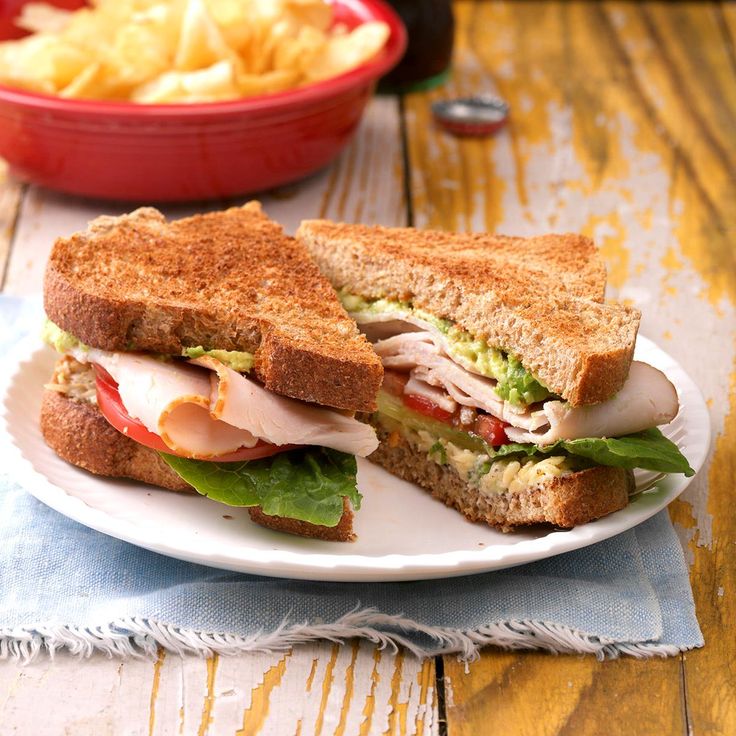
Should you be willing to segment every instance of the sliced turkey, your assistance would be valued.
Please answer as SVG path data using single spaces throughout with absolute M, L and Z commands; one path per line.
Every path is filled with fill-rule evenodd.
M 328 447 L 363 457 L 374 451 L 379 446 L 375 432 L 369 425 L 333 410 L 277 395 L 213 358 L 205 356 L 191 362 L 211 370 L 212 394 L 210 409 L 212 416 L 231 425 L 246 429 L 261 439 L 278 445 L 287 444 L 314 445 Z
M 143 354 L 74 349 L 71 354 L 80 362 L 100 364 L 116 382 L 122 403 L 130 416 L 137 419 L 150 431 L 158 435 L 173 451 L 192 458 L 208 459 L 229 453 L 241 447 L 253 447 L 259 439 L 277 445 L 294 444 L 323 446 L 362 456 L 369 454 L 379 445 L 374 430 L 369 426 L 336 411 L 311 405 L 271 393 L 258 384 L 210 357 L 203 357 L 189 363 L 159 360 Z
M 628 378 L 622 389 L 608 401 L 596 405 L 571 408 L 566 402 L 551 399 L 531 407 L 520 407 L 502 399 L 495 390 L 496 381 L 465 369 L 446 354 L 443 340 L 433 331 L 412 331 L 392 335 L 375 343 L 374 347 L 386 368 L 410 372 L 410 381 L 404 389 L 405 393 L 419 393 L 441 405 L 431 394 L 438 389 L 444 390 L 448 398 L 460 405 L 480 409 L 510 424 L 505 433 L 512 442 L 546 445 L 561 439 L 574 439 L 590 437 L 613 437 L 633 433 L 671 421 L 677 415 L 678 403 L 676 391 L 664 374 L 649 365 L 636 361 L 632 363 Z
M 545 402 L 542 409 L 550 425 L 542 430 L 527 431 L 517 427 L 506 428 L 507 437 L 513 442 L 530 443 L 541 445 L 550 444 L 560 439 L 573 439 L 591 437 L 615 437 L 633 433 L 670 422 L 677 414 L 679 404 L 675 388 L 661 371 L 645 363 L 634 361 L 631 366 L 628 378 L 621 390 L 609 400 L 595 405 L 572 408 L 564 402 L 553 400 Z
M 439 341 L 434 334 L 427 332 L 410 332 L 396 335 L 374 344 L 374 349 L 381 358 L 385 368 L 411 372 L 412 377 L 432 386 L 443 388 L 455 402 L 462 405 L 481 409 L 515 426 L 527 429 L 538 429 L 549 422 L 542 411 L 517 406 L 499 397 L 495 389 L 496 381 L 468 371 L 446 355 Z M 407 387 L 404 393 L 413 393 Z

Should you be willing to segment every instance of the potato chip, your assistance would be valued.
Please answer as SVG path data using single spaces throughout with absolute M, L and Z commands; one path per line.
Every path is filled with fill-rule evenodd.
M 70 83 L 90 62 L 90 57 L 81 50 L 65 44 L 54 36 L 47 34 L 37 34 L 17 41 L 0 44 L 0 79 L 5 83 L 40 92 L 55 93 Z
M 133 91 L 131 98 L 134 102 L 145 103 L 204 102 L 220 101 L 240 97 L 240 92 L 235 81 L 235 71 L 232 63 L 226 60 L 217 63 L 206 69 L 188 72 L 176 71 L 167 72 L 150 81 Z
M 165 103 L 211 101 L 278 92 L 339 74 L 372 57 L 386 41 L 389 27 L 382 23 L 366 23 L 351 31 L 333 24 L 333 7 L 324 0 L 91 0 L 89 6 L 73 11 L 60 10 L 42 2 L 26 3 L 19 22 L 35 34 L 25 39 L 0 43 L 0 83 L 65 97 L 128 100 L 143 103 Z
M 42 2 L 29 2 L 22 6 L 20 15 L 15 21 L 16 26 L 33 33 L 45 32 L 50 33 L 57 33 L 63 30 L 69 23 L 73 13 Z
M 187 0 L 186 8 L 183 15 L 179 40 L 174 59 L 175 69 L 190 71 L 209 67 L 218 62 L 228 59 L 234 61 L 235 53 L 227 44 L 218 26 L 212 18 L 202 0 Z
M 298 71 L 292 70 L 277 70 L 262 74 L 243 74 L 237 77 L 237 83 L 240 94 L 240 96 L 249 97 L 278 92 L 293 88 L 298 82 L 300 75 Z
M 159 43 L 163 44 L 169 49 L 172 56 L 170 63 L 173 65 L 173 55 L 179 41 L 182 19 L 185 9 L 185 3 L 181 0 L 174 2 L 158 0 L 147 8 L 136 11 L 132 16 L 132 22 L 155 31 L 159 38 Z
M 306 72 L 307 81 L 316 81 L 335 76 L 356 67 L 373 57 L 385 44 L 389 35 L 389 29 L 385 23 L 377 22 L 369 22 L 356 27 L 348 34 L 331 36 L 323 49 L 313 60 Z
M 257 74 L 264 74 L 275 68 L 274 59 L 277 50 L 282 43 L 288 43 L 294 38 L 295 30 L 288 21 L 281 20 L 271 25 L 265 25 L 261 27 L 265 30 L 261 35 L 259 48 L 251 67 L 252 71 Z
M 34 72 L 34 67 L 23 63 L 21 56 L 22 48 L 18 42 L 4 44 L 0 51 L 0 83 L 13 87 L 21 88 L 29 91 L 53 94 L 58 90 L 48 77 Z
M 240 55 L 241 50 L 248 48 L 252 34 L 252 24 L 256 18 L 250 0 L 205 0 L 208 9 L 212 17 L 219 27 L 224 39 L 230 48 Z
M 276 49 L 273 58 L 273 67 L 278 70 L 295 69 L 305 74 L 315 58 L 322 52 L 329 38 L 319 30 L 310 26 L 303 26 L 295 39 L 283 41 Z
M 94 62 L 85 67 L 69 84 L 60 91 L 59 95 L 66 98 L 89 99 L 95 99 L 106 98 L 110 96 L 109 89 L 109 84 L 102 72 L 102 64 L 99 62 Z
M 133 88 L 161 74 L 171 67 L 174 50 L 169 44 L 156 25 L 144 22 L 125 25 L 117 32 L 113 45 L 105 55 L 108 63 L 110 73 L 116 75 L 119 86 Z
M 320 31 L 327 32 L 332 23 L 333 15 L 333 11 L 332 7 L 321 0 L 286 0 L 283 4 L 283 10 L 286 16 L 299 25 L 303 27 L 308 26 Z

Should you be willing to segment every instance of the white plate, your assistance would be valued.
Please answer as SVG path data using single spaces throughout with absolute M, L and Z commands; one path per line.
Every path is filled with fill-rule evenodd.
M 639 524 L 667 505 L 686 487 L 690 480 L 679 474 L 659 479 L 651 490 L 638 494 L 624 510 L 570 530 L 539 529 L 507 534 L 468 521 L 415 486 L 399 480 L 365 460 L 359 463 L 359 485 L 365 499 L 356 519 L 357 542 L 351 543 L 320 542 L 271 531 L 251 523 L 246 509 L 229 508 L 202 497 L 177 494 L 132 482 L 99 478 L 62 461 L 44 443 L 37 424 L 43 384 L 48 380 L 56 357 L 50 349 L 27 344 L 16 364 L 10 366 L 0 417 L 0 453 L 16 479 L 37 498 L 59 512 L 101 532 L 166 555 L 219 568 L 271 576 L 334 581 L 394 581 L 456 576 L 498 569 L 531 562 L 598 542 Z M 677 419 L 663 431 L 679 445 L 695 470 L 701 467 L 710 443 L 709 415 L 699 390 L 680 366 L 653 343 L 640 336 L 636 356 L 663 370 L 678 389 L 681 409 Z M 656 475 L 637 471 L 637 487 L 650 486 Z

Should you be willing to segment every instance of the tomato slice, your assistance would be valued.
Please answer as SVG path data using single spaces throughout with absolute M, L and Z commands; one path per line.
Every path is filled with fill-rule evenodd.
M 384 374 L 383 378 L 382 389 L 388 393 L 395 396 L 403 396 L 404 388 L 409 378 L 408 374 L 390 370 L 384 369 Z
M 453 413 L 443 409 L 437 404 L 426 397 L 414 394 L 404 394 L 402 397 L 405 405 L 414 411 L 437 420 L 450 424 L 452 423 Z
M 140 444 L 158 451 L 186 457 L 167 446 L 159 435 L 151 432 L 139 421 L 128 414 L 121 400 L 116 382 L 101 366 L 95 364 L 96 390 L 98 405 L 105 419 L 116 429 Z M 214 462 L 232 462 L 257 459 L 270 456 L 287 450 L 294 449 L 295 445 L 276 445 L 259 440 L 255 447 L 249 448 L 241 448 L 231 453 L 207 459 Z
M 510 442 L 506 434 L 505 429 L 509 424 L 491 415 L 486 414 L 482 414 L 477 417 L 475 424 L 474 432 L 487 442 L 491 446 L 495 447 L 506 444 Z

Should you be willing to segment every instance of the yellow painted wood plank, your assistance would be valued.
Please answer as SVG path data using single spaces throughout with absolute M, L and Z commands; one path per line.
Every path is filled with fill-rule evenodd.
M 681 5 L 648 4 L 636 9 L 645 22 L 635 32 L 639 38 L 649 38 L 656 53 L 634 46 L 629 54 L 643 84 L 658 94 L 658 115 L 670 131 L 677 155 L 673 157 L 672 197 L 684 202 L 678 233 L 690 265 L 702 276 L 716 319 L 726 300 L 731 310 L 736 302 L 736 180 L 733 173 L 736 165 L 736 66 L 733 62 L 733 35 L 724 34 L 721 11 L 733 18 L 733 8 L 689 3 Z M 689 547 L 692 562 L 691 577 L 698 616 L 706 642 L 705 648 L 686 654 L 684 670 L 689 722 L 693 733 L 736 733 L 736 641 L 728 629 L 736 614 L 736 570 L 731 555 L 736 543 L 736 517 L 732 514 L 733 484 L 736 468 L 736 365 L 726 363 L 723 368 L 732 374 L 728 385 L 716 400 L 730 408 L 715 443 L 715 451 L 707 478 L 708 487 L 703 509 L 695 513 L 690 503 L 682 500 L 670 507 L 673 519 L 692 531 Z M 688 297 L 683 294 L 681 310 L 685 320 Z M 736 321 L 727 316 L 733 332 Z
M 648 35 L 656 51 L 656 61 L 668 72 L 668 83 L 674 87 L 673 96 L 680 96 L 689 113 L 681 118 L 666 114 L 667 120 L 675 131 L 680 124 L 698 125 L 699 138 L 715 157 L 721 158 L 724 168 L 736 166 L 736 138 L 732 133 L 736 125 L 736 71 L 729 42 L 723 35 L 723 17 L 719 5 L 715 3 L 686 2 L 677 4 L 665 3 L 641 4 L 637 9 L 643 20 Z M 691 145 L 686 139 L 678 137 L 685 149 Z
M 682 217 L 682 242 L 690 262 L 709 283 L 713 300 L 736 293 L 736 254 L 732 245 L 733 233 L 736 228 L 736 208 L 729 206 L 736 198 L 736 137 L 733 132 L 736 121 L 736 68 L 724 39 L 717 9 L 708 3 L 661 4 L 657 3 L 610 3 L 604 16 L 611 29 L 629 82 L 635 93 L 629 109 L 639 110 L 639 137 L 642 147 L 657 151 L 669 161 L 672 174 L 671 199 L 683 201 L 687 208 Z
M 437 710 L 437 695 L 435 686 L 436 676 L 436 671 L 434 660 L 426 660 L 423 665 L 417 676 L 417 683 L 419 686 L 419 691 L 418 706 L 415 732 L 419 735 L 431 730 L 433 725 L 438 723 L 433 717 Z
M 362 711 L 362 719 L 359 736 L 369 736 L 372 726 L 372 721 L 376 703 L 375 693 L 380 677 L 378 673 L 378 667 L 381 657 L 380 651 L 376 649 L 373 653 L 374 664 L 371 671 L 370 680 L 370 688 L 368 693 L 365 698 L 365 702 Z
M 160 686 L 161 672 L 165 659 L 166 653 L 164 649 L 160 648 L 158 653 L 158 657 L 154 665 L 154 670 L 153 674 L 149 704 L 149 723 L 148 736 L 153 736 L 156 719 L 156 703 L 158 696 Z
M 733 633 L 736 619 L 736 565 L 733 560 L 736 549 L 736 515 L 734 511 L 734 480 L 736 476 L 736 366 L 733 366 L 730 390 L 730 407 L 723 431 L 717 438 L 714 459 L 708 475 L 709 491 L 707 508 L 712 516 L 711 542 L 703 546 L 697 530 L 689 545 L 693 559 L 691 577 L 697 613 L 706 643 L 706 647 L 685 654 L 685 679 L 689 720 L 694 734 L 736 734 L 736 638 Z
M 736 65 L 736 48 L 736 4 L 727 1 L 718 3 L 716 11 L 724 41 L 724 43 L 730 51 L 730 55 L 732 60 L 732 65 Z
M 437 733 L 437 708 L 434 690 L 434 668 L 432 660 L 422 662 L 404 652 L 400 664 L 395 653 L 377 650 L 370 643 L 356 642 L 340 648 L 328 678 L 326 670 L 334 650 L 332 644 L 322 643 L 299 647 L 290 655 L 255 653 L 205 660 L 196 656 L 160 655 L 157 661 L 111 659 L 101 654 L 82 660 L 63 652 L 25 667 L 8 662 L 0 663 L 0 704 L 4 705 L 2 733 L 143 733 L 159 736 L 166 734 L 256 734 L 260 736 L 315 735 L 318 719 L 324 735 L 347 734 L 415 734 L 429 736 Z M 323 698 L 323 682 L 330 679 L 328 697 Z M 81 704 L 94 704 L 94 708 L 81 708 Z M 45 707 L 39 710 L 36 706 L 42 699 Z
M 391 697 L 388 727 L 384 733 L 384 736 L 389 736 L 390 734 L 405 733 L 406 729 L 406 724 L 403 715 L 405 711 L 405 704 L 400 704 L 399 691 L 402 678 L 402 673 L 404 656 L 401 651 L 395 660 L 394 671 L 391 680 L 392 697 Z
M 288 654 L 283 657 L 264 674 L 262 682 L 256 685 L 251 692 L 250 705 L 244 710 L 242 728 L 236 732 L 236 736 L 255 736 L 259 733 L 269 713 L 271 704 L 270 697 L 273 690 L 278 687 L 285 673 L 287 660 L 290 655 Z
M 314 736 L 339 736 L 343 734 L 414 734 L 428 736 L 437 733 L 437 705 L 434 692 L 434 660 L 421 661 L 406 652 L 396 653 L 378 650 L 367 642 L 356 640 L 343 645 L 322 642 L 308 647 L 296 647 L 288 657 L 280 660 L 274 655 L 267 656 L 271 666 L 265 668 L 262 661 L 249 670 L 246 658 L 219 658 L 216 681 L 208 676 L 204 694 L 213 700 L 207 719 L 208 729 L 202 733 L 238 732 L 244 736 L 279 736 L 299 733 Z M 239 720 L 237 729 L 229 730 L 236 712 Z M 200 728 L 205 719 L 199 717 Z
M 323 727 L 326 708 L 333 683 L 334 671 L 339 651 L 339 645 L 333 645 L 331 654 L 325 670 L 322 682 L 322 693 L 318 715 L 314 728 L 315 736 L 321 736 Z
M 736 198 L 736 188 L 728 157 L 724 158 L 701 133 L 691 113 L 692 105 L 705 104 L 698 86 L 695 61 L 683 67 L 697 93 L 691 102 L 677 88 L 677 79 L 657 55 L 639 4 L 554 3 L 458 4 L 458 50 L 453 78 L 446 88 L 406 97 L 414 213 L 420 226 L 454 229 L 496 229 L 510 219 L 516 232 L 543 221 L 550 231 L 560 227 L 560 215 L 572 195 L 599 192 L 607 179 L 632 177 L 629 152 L 621 150 L 622 132 L 627 132 L 636 146 L 654 151 L 673 176 L 677 191 L 670 196 L 694 204 L 690 220 L 702 233 L 683 232 L 682 242 L 691 265 L 712 282 L 713 298 L 736 288 L 729 234 L 736 226 L 736 209 L 727 205 Z M 431 122 L 430 102 L 446 95 L 495 90 L 511 103 L 512 115 L 506 138 L 458 140 L 436 129 Z M 610 243 L 602 243 L 611 264 L 611 284 L 621 286 L 628 276 L 626 248 L 622 245 L 627 229 L 612 206 L 604 223 L 614 234 Z M 720 55 L 712 63 L 718 67 L 724 97 L 710 106 L 719 110 L 718 120 L 731 118 L 729 90 L 736 89 L 733 67 Z M 559 146 L 569 134 L 579 167 L 560 156 Z M 601 218 L 592 213 L 577 229 L 593 236 L 600 228 Z M 620 209 L 639 209 L 632 191 L 620 192 Z M 711 20 L 702 33 L 721 34 L 717 24 Z M 517 213 L 504 212 L 509 198 L 515 199 Z M 695 241 L 703 241 L 706 247 L 696 254 Z M 719 140 L 729 139 L 733 150 L 735 136 L 719 135 Z M 536 182 L 529 176 L 544 166 Z M 673 34 L 671 44 L 685 42 Z M 679 60 L 683 55 L 670 50 L 670 55 Z M 708 119 L 716 119 L 706 104 Z M 655 5 L 650 15 L 663 12 Z
M 214 686 L 218 663 L 221 658 L 216 654 L 206 660 L 206 691 L 203 702 L 201 718 L 197 732 L 197 736 L 206 736 L 212 721 L 212 711 L 215 698 Z
M 678 676 L 680 664 L 678 659 L 644 661 L 625 659 L 601 663 L 589 657 L 555 656 L 533 653 L 507 653 L 495 652 L 472 664 L 467 675 L 462 664 L 448 657 L 445 663 L 448 736 L 474 736 L 481 733 L 485 736 L 596 736 L 602 733 L 660 734 L 685 734 L 684 701 Z

